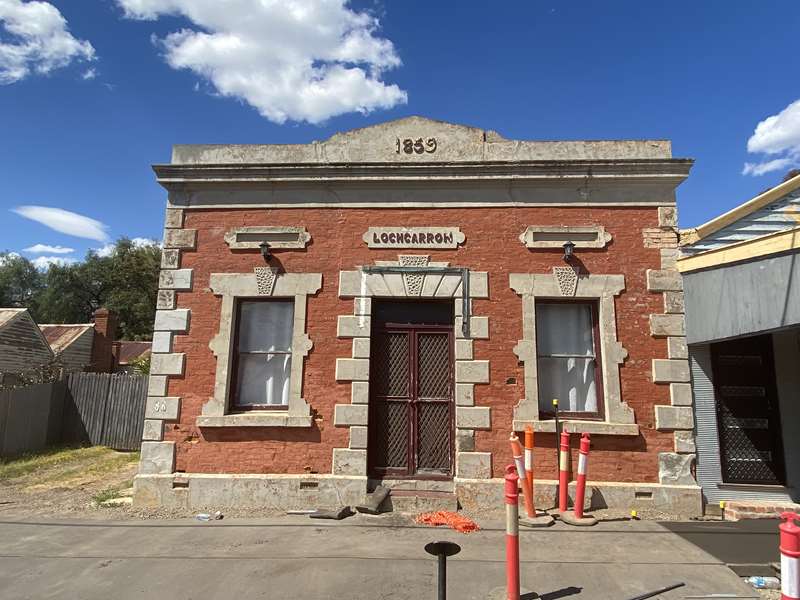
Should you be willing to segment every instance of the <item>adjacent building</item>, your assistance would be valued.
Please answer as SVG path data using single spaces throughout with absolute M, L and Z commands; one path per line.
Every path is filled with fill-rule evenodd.
M 682 258 L 677 262 L 684 279 L 687 337 L 690 352 L 696 416 L 697 476 L 707 502 L 714 504 L 722 500 L 785 502 L 800 500 L 800 174 L 696 228 L 682 231 Z
M 700 490 L 695 481 L 692 401 L 677 245 L 675 189 L 688 175 L 692 160 L 673 158 L 668 140 L 550 142 L 510 140 L 490 131 L 413 117 L 335 135 L 327 141 L 293 145 L 174 146 L 171 163 L 153 167 L 158 181 L 168 192 L 162 262 L 140 470 L 135 482 L 137 504 L 306 508 L 358 503 L 377 481 L 408 494 L 440 494 L 457 498 L 463 507 L 501 505 L 501 478 L 510 458 L 508 435 L 531 424 L 536 432 L 536 475 L 544 491 L 556 476 L 554 397 L 567 431 L 592 433 L 591 477 L 597 502 L 618 507 L 700 512 Z

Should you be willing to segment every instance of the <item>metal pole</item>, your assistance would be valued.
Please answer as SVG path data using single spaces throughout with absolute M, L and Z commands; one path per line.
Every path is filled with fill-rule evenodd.
M 446 583 L 446 563 L 447 557 L 443 554 L 438 555 L 438 600 L 446 600 L 446 592 L 447 588 Z
M 460 546 L 451 542 L 441 541 L 426 544 L 424 548 L 426 552 L 432 555 L 437 556 L 438 560 L 438 571 L 437 594 L 438 600 L 446 600 L 446 590 L 447 586 L 446 579 L 446 561 L 448 556 L 452 556 L 460 552 Z
M 552 403 L 554 411 L 555 427 L 555 443 L 556 459 L 557 471 L 559 470 L 560 458 L 560 450 L 559 446 L 560 434 L 559 409 L 559 403 L 558 399 L 552 399 Z M 556 486 L 554 500 L 554 505 L 558 507 L 558 500 L 560 492 L 559 487 L 559 477 L 556 477 Z

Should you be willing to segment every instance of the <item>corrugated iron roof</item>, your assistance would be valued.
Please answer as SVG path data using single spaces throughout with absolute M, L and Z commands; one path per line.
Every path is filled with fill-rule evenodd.
M 148 355 L 151 351 L 152 342 L 148 341 L 126 341 L 122 340 L 114 343 L 114 351 L 118 365 L 126 365 L 139 358 Z
M 95 326 L 91 324 L 40 324 L 39 326 L 47 341 L 54 353 L 58 354 L 64 350 L 87 330 L 91 329 Z

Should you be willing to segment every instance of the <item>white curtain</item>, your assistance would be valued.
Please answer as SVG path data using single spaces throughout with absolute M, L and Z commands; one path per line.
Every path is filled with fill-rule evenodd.
M 260 302 L 244 302 L 240 305 L 238 349 L 239 353 L 237 387 L 237 405 L 288 405 L 291 367 L 291 346 L 292 342 L 294 305 L 292 301 L 264 301 Z
M 541 303 L 536 305 L 537 347 L 540 409 L 546 412 L 552 412 L 552 399 L 559 399 L 559 409 L 572 412 L 598 412 L 595 373 L 594 335 L 591 306 L 587 304 L 571 303 Z

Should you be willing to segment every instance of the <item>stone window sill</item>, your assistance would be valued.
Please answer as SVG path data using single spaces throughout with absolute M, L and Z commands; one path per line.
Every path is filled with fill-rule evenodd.
M 638 424 L 611 423 L 598 421 L 589 421 L 569 419 L 561 419 L 560 422 L 563 426 L 563 430 L 572 433 L 588 433 L 595 435 L 639 436 L 639 428 Z M 527 421 L 513 420 L 513 427 L 515 431 L 524 431 L 526 425 L 531 424 L 535 432 L 555 433 L 555 420 L 533 421 Z
M 313 423 L 313 417 L 306 415 L 292 415 L 285 412 L 276 411 L 252 412 L 233 414 L 218 416 L 197 416 L 196 423 L 200 427 L 311 427 Z

